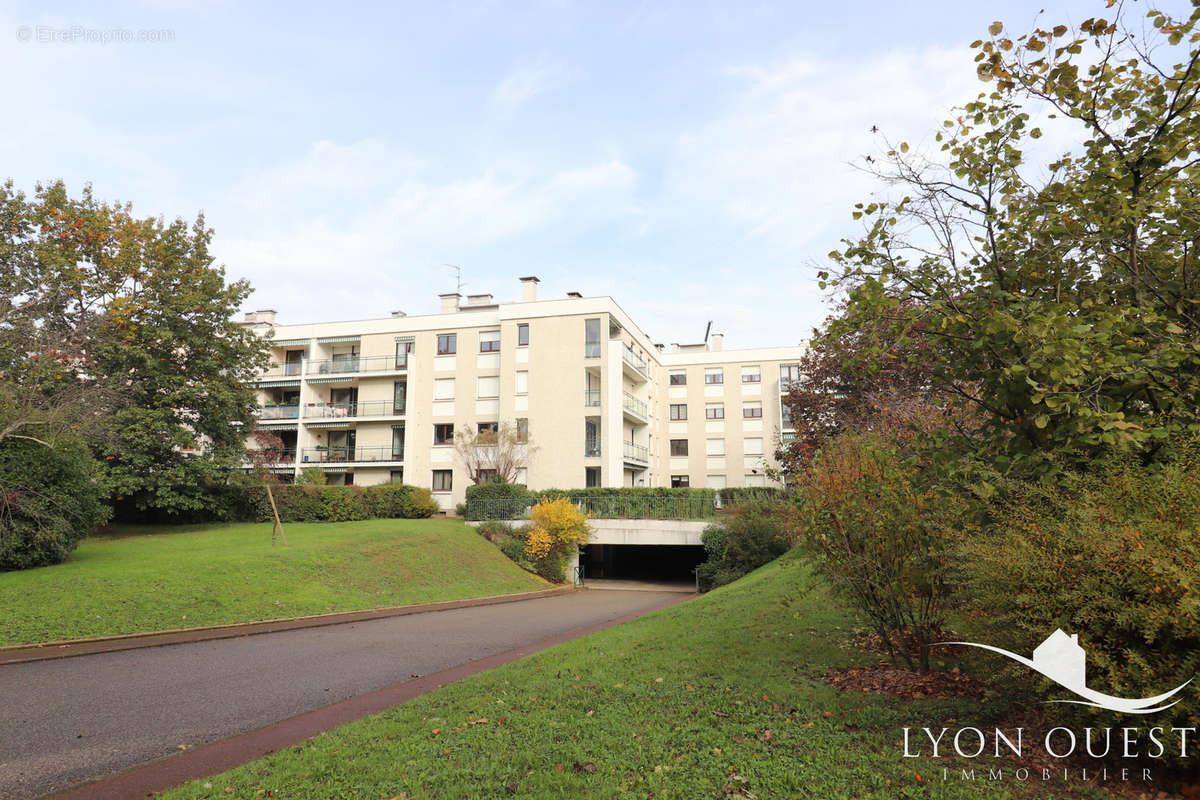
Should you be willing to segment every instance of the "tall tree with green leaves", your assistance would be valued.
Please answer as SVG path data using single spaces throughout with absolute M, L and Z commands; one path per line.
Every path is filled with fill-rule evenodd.
M 857 206 L 853 215 L 866 221 L 865 235 L 831 254 L 833 265 L 821 278 L 848 291 L 847 313 L 830 323 L 829 336 L 855 335 L 867 358 L 919 352 L 929 385 L 943 403 L 969 406 L 982 416 L 982 425 L 962 432 L 957 447 L 984 455 L 1001 474 L 1047 475 L 1063 468 L 1084 467 L 1111 450 L 1133 451 L 1152 463 L 1175 438 L 1200 429 L 1200 180 L 1196 167 L 1200 156 L 1200 0 L 1193 0 L 1192 14 L 1181 20 L 1152 10 L 1142 26 L 1118 3 L 1115 21 L 1092 17 L 1073 28 L 1061 24 L 1010 38 L 1000 21 L 990 25 L 988 38 L 975 42 L 978 77 L 992 85 L 937 133 L 941 154 L 923 155 L 906 143 L 892 144 L 874 169 L 885 184 L 885 198 Z M 1068 146 L 1039 160 L 1035 142 L 1049 132 Z
M 194 223 L 135 217 L 130 206 L 98 202 L 87 187 L 78 198 L 71 197 L 61 182 L 38 186 L 30 198 L 8 182 L 0 188 L 0 381 L 12 385 L 16 394 L 47 405 L 60 396 L 107 419 L 106 435 L 89 437 L 94 451 L 106 465 L 107 481 L 115 497 L 169 512 L 199 508 L 206 483 L 223 480 L 229 469 L 240 464 L 255 404 L 248 380 L 267 360 L 263 341 L 231 320 L 251 290 L 246 281 L 229 282 L 209 251 L 213 234 L 200 215 Z

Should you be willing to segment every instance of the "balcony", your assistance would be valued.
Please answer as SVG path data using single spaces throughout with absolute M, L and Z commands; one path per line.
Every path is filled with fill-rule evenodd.
M 399 373 L 406 372 L 408 368 L 408 354 L 365 357 L 358 356 L 308 361 L 305 373 L 306 378 L 339 377 L 348 377 L 366 373 Z
M 600 407 L 601 403 L 601 392 L 598 390 L 585 390 L 585 407 Z
M 245 467 L 253 466 L 257 462 L 269 467 L 291 466 L 295 464 L 297 452 L 295 448 L 288 448 L 272 448 L 247 451 L 247 456 L 244 463 Z
M 601 447 L 599 441 L 587 441 L 585 444 L 585 452 L 584 454 L 585 458 L 597 458 L 601 456 Z
M 348 418 L 386 417 L 397 417 L 404 416 L 406 410 L 403 405 L 397 405 L 392 401 L 372 401 L 309 403 L 305 406 L 303 415 L 306 420 L 340 420 Z
M 257 416 L 260 421 L 283 421 L 294 420 L 298 418 L 300 409 L 299 405 L 267 405 L 258 409 Z
M 647 362 L 627 345 L 624 345 L 622 352 L 622 359 L 626 374 L 635 380 L 641 382 L 646 382 L 649 378 L 649 368 Z
M 404 449 L 385 445 L 383 446 L 330 447 L 306 448 L 302 450 L 302 462 L 310 464 L 339 463 L 359 463 L 402 462 L 404 458 Z
M 624 460 L 629 463 L 649 465 L 649 449 L 645 446 L 636 444 L 632 442 L 623 442 L 624 456 Z
M 299 382 L 302 369 L 302 362 L 291 362 L 287 363 L 273 363 L 255 376 L 255 380 L 261 382 Z
M 624 392 L 622 406 L 626 415 L 635 421 L 643 423 L 648 422 L 648 405 L 643 401 L 635 397 L 628 392 Z

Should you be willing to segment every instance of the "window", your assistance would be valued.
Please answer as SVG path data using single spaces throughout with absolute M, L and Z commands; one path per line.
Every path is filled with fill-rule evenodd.
M 392 426 L 392 460 L 404 461 L 405 425 Z
M 498 470 L 494 469 L 480 469 L 478 472 L 478 483 L 492 483 L 497 481 L 498 477 Z
M 448 492 L 452 491 L 453 477 L 453 470 L 434 470 L 432 474 L 432 491 L 437 492 Z
M 600 323 L 601 319 L 585 319 L 585 358 L 601 358 Z
M 518 468 L 515 473 L 514 483 L 527 484 L 528 480 L 528 473 L 527 468 Z
M 455 378 L 441 378 L 434 381 L 434 400 L 453 400 L 455 397 Z
M 393 398 L 393 415 L 404 415 L 406 412 L 406 399 L 407 381 L 394 381 Z
M 669 408 L 670 416 L 670 420 L 677 421 L 687 420 L 687 404 L 671 404 Z
M 741 374 L 742 383 L 761 383 L 761 374 L 760 367 L 756 365 L 757 366 L 748 366 L 742 367 Z
M 403 484 L 403 469 L 398 470 L 391 470 L 389 476 L 389 482 L 392 484 Z
M 529 323 L 522 323 L 517 325 L 517 346 L 529 346 Z
M 477 379 L 477 398 L 497 398 L 500 394 L 500 380 L 498 376 L 484 376 Z
M 782 383 L 786 383 L 800 379 L 800 371 L 799 364 L 786 364 L 780 366 L 780 379 Z
M 414 342 L 411 339 L 407 340 L 400 340 L 396 342 L 395 365 L 395 369 L 406 369 L 408 365 L 408 358 L 413 350 Z
M 486 352 L 500 352 L 500 331 L 495 331 L 484 331 L 479 334 L 479 349 L 481 353 Z
M 453 443 L 454 435 L 454 425 L 451 423 L 447 424 L 434 424 L 434 445 L 447 445 Z
M 719 384 L 723 384 L 724 378 L 723 369 L 708 369 L 705 373 L 705 385 Z
M 688 456 L 688 439 L 670 439 L 670 455 L 673 457 L 684 457 Z
M 587 467 L 585 470 L 585 486 L 589 488 L 601 487 L 601 468 L 597 467 Z
M 707 488 L 714 489 L 722 489 L 726 488 L 726 475 L 707 475 Z
M 753 438 L 745 438 L 743 451 L 744 455 L 763 455 L 763 440 L 760 436 Z
M 743 404 L 743 418 L 748 419 L 762 418 L 762 406 L 761 401 Z
M 601 454 L 601 442 L 600 438 L 601 432 L 601 417 L 585 417 L 585 457 L 599 457 Z
M 686 371 L 674 371 L 669 374 L 669 384 L 673 386 L 678 385 L 682 386 L 687 384 L 687 376 Z
M 528 418 L 516 418 L 516 433 L 517 441 L 521 443 L 527 443 L 529 440 L 529 422 Z
M 725 439 L 708 439 L 706 443 L 706 456 L 719 457 L 726 455 Z
M 707 405 L 705 411 L 706 419 L 713 420 L 724 420 L 724 409 L 723 405 Z
M 483 422 L 478 424 L 478 431 L 480 434 L 487 433 L 498 433 L 499 426 L 498 422 Z
M 437 355 L 443 355 L 456 354 L 457 346 L 457 334 L 439 334 L 437 337 Z
M 685 475 L 671 475 L 671 488 L 688 488 L 690 485 L 689 476 Z
M 523 395 L 528 393 L 528 371 L 518 371 L 515 375 L 515 393 L 519 395 Z

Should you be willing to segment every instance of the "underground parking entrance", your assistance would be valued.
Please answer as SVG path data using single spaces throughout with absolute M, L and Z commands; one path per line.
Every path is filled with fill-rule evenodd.
M 614 580 L 663 584 L 677 584 L 683 587 L 695 588 L 695 568 L 706 560 L 706 554 L 702 545 L 678 545 L 588 544 L 581 550 L 580 563 L 585 581 L 592 583 Z

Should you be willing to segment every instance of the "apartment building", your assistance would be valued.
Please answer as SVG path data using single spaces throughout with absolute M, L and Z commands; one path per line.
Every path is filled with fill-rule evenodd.
M 537 277 L 522 277 L 520 302 L 496 302 L 491 295 L 442 294 L 439 314 L 308 324 L 278 325 L 274 310 L 250 312 L 243 323 L 271 341 L 272 366 L 258 377 L 259 425 L 280 437 L 284 448 L 271 454 L 271 468 L 284 477 L 308 467 L 322 468 L 331 484 L 402 482 L 430 488 L 445 510 L 464 500 L 469 479 L 453 445 L 456 430 L 476 431 L 508 423 L 528 437 L 530 451 L 520 479 L 533 488 L 576 488 L 588 486 L 676 486 L 713 487 L 766 485 L 776 443 L 790 433 L 781 402 L 781 388 L 797 374 L 801 345 L 725 351 L 720 333 L 703 344 L 666 346 L 653 343 L 610 296 L 539 299 Z

